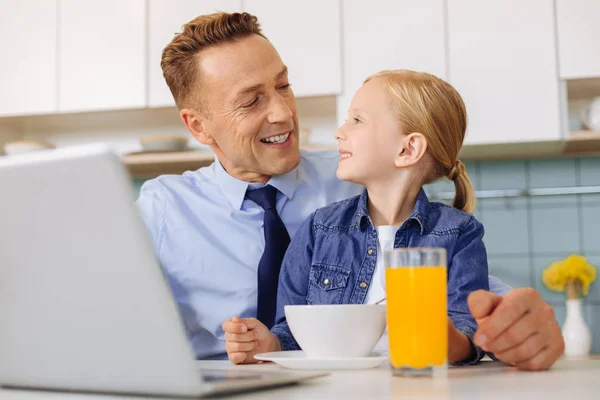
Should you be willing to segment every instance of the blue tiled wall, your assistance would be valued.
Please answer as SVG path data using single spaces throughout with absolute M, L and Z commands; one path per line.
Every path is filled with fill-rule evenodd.
M 139 194 L 141 187 L 145 181 L 144 179 L 136 179 L 134 180 L 133 181 L 133 186 L 135 194 L 135 195 L 136 200 L 139 196 Z
M 536 288 L 554 308 L 561 326 L 565 317 L 565 294 L 548 291 L 541 281 L 541 271 L 552 262 L 563 258 L 572 253 L 584 254 L 595 266 L 600 267 L 600 194 L 587 194 L 505 199 L 480 199 L 474 215 L 484 224 L 486 230 L 485 241 L 488 252 L 490 272 L 514 287 L 529 286 Z M 538 160 L 487 161 L 467 163 L 467 170 L 477 190 L 541 188 L 584 186 L 600 186 L 600 157 Z M 593 333 L 593 351 L 600 354 L 600 278 L 592 286 L 588 297 L 584 299 L 584 314 Z M 426 188 L 428 193 L 455 190 L 451 182 L 438 182 Z M 135 180 L 134 186 L 137 192 L 144 180 Z
M 485 225 L 486 232 L 484 240 L 487 248 L 490 272 L 514 287 L 529 286 L 536 288 L 554 308 L 561 326 L 565 317 L 565 294 L 549 291 L 542 282 L 541 273 L 550 263 L 574 253 L 585 255 L 595 266 L 600 267 L 600 195 L 586 194 L 503 199 L 479 199 L 475 215 Z M 477 190 L 571 187 L 576 186 L 600 186 L 600 157 L 473 162 L 467 165 L 467 170 Z M 584 314 L 593 333 L 593 352 L 600 353 L 600 281 L 591 285 L 589 296 L 584 299 Z M 441 182 L 429 186 L 426 192 L 450 191 L 454 189 L 449 182 Z

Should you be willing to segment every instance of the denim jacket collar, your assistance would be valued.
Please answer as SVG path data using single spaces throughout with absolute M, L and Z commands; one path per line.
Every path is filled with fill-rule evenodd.
M 424 234 L 427 219 L 430 211 L 430 203 L 423 189 L 421 187 L 415 205 L 411 214 L 405 223 L 409 221 L 414 220 L 419 225 L 421 234 Z M 368 212 L 368 202 L 367 204 L 368 196 L 366 188 L 362 193 L 359 198 L 355 215 L 355 220 L 359 229 L 365 218 L 366 218 L 373 227 L 373 225 Z

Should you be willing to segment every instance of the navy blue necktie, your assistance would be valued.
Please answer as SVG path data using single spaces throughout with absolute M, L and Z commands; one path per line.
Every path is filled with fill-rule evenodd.
M 277 288 L 280 269 L 283 258 L 290 241 L 289 234 L 277 212 L 276 207 L 276 197 L 278 190 L 272 186 L 268 185 L 262 188 L 254 190 L 248 190 L 245 196 L 264 209 L 264 225 L 265 247 L 264 251 L 258 266 L 258 288 L 257 319 L 267 326 L 270 330 L 274 323 L 276 308 Z

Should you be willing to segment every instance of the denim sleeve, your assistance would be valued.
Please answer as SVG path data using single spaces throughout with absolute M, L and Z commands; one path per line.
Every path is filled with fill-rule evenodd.
M 465 229 L 460 233 L 452 257 L 448 262 L 448 314 L 457 329 L 468 337 L 471 342 L 474 356 L 457 364 L 475 364 L 486 354 L 482 349 L 474 345 L 471 340 L 477 328 L 476 322 L 471 315 L 467 302 L 468 295 L 472 292 L 480 289 L 489 290 L 487 255 L 483 241 L 484 229 L 481 223 L 473 217 Z
M 275 334 L 279 339 L 282 347 L 284 351 L 301 349 L 292 334 L 285 317 L 284 305 L 303 305 L 308 304 L 306 300 L 308 289 L 310 268 L 312 263 L 313 246 L 314 242 L 313 228 L 314 212 L 305 220 L 298 230 L 291 242 L 284 257 L 279 277 L 275 325 L 271 328 L 271 332 Z

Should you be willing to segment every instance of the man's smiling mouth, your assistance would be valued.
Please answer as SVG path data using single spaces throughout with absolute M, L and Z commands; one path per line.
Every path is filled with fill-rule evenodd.
M 277 135 L 268 137 L 263 139 L 261 139 L 261 142 L 269 144 L 280 144 L 286 142 L 291 134 L 291 130 L 289 132 L 282 134 Z

